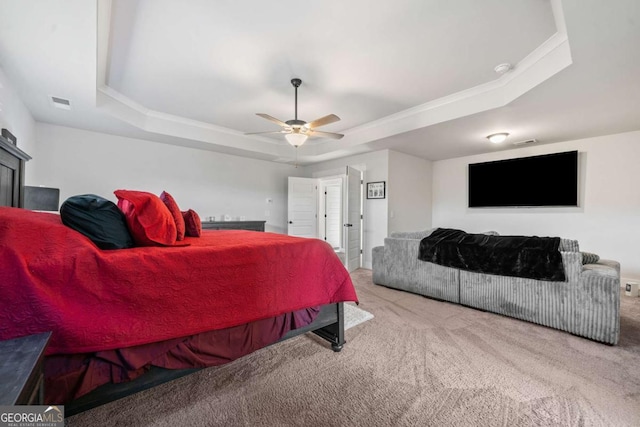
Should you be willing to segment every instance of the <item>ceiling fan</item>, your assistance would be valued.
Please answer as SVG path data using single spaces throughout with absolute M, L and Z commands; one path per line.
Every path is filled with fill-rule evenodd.
M 291 83 L 295 89 L 295 118 L 291 120 L 283 121 L 263 113 L 256 113 L 257 115 L 280 125 L 283 129 L 276 131 L 245 133 L 245 135 L 268 134 L 282 133 L 290 144 L 296 148 L 304 144 L 308 137 L 325 137 L 335 139 L 340 139 L 345 135 L 337 133 L 318 131 L 316 128 L 339 121 L 340 119 L 337 115 L 333 114 L 328 115 L 308 123 L 302 120 L 298 120 L 297 111 L 297 92 L 298 88 L 302 83 L 301 79 L 297 78 L 292 78 Z

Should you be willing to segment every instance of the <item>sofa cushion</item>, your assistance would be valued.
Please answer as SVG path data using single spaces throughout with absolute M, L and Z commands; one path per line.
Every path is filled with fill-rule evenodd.
M 582 264 L 596 264 L 599 260 L 600 259 L 599 255 L 593 253 L 587 252 L 581 252 L 582 258 Z
M 420 231 L 414 231 L 404 232 L 398 231 L 390 233 L 389 237 L 393 238 L 416 239 L 422 239 L 430 235 L 435 229 L 431 228 L 426 230 Z M 495 231 L 487 231 L 479 234 L 491 235 L 493 236 L 497 236 L 500 234 Z
M 560 241 L 559 249 L 560 251 L 571 252 L 579 252 L 579 245 L 577 240 L 576 240 L 561 238 Z
M 421 231 L 399 232 L 392 232 L 389 237 L 393 238 L 416 239 L 421 239 L 431 234 L 434 229 L 432 228 L 433 229 L 429 229 Z
M 585 264 L 583 267 L 583 272 L 588 275 L 593 275 L 603 277 L 619 278 L 619 274 L 615 267 L 609 265 L 601 264 Z

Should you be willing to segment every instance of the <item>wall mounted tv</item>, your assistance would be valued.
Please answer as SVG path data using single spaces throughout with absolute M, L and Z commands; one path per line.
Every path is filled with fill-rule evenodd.
M 566 152 L 480 163 L 469 164 L 468 177 L 468 200 L 470 208 L 486 207 L 543 207 L 578 206 L 578 151 Z

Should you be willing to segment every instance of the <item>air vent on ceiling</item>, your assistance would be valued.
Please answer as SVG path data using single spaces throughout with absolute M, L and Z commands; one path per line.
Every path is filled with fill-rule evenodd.
M 513 143 L 513 145 L 523 145 L 535 143 L 539 142 L 536 140 L 538 139 L 530 139 L 528 140 L 518 141 Z
M 54 96 L 50 97 L 52 103 L 55 107 L 67 110 L 71 110 L 70 100 Z

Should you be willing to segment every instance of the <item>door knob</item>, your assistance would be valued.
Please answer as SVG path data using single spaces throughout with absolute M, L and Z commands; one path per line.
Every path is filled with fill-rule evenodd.
M 353 224 L 347 223 L 348 224 L 344 224 L 344 227 L 353 227 Z
M 289 224 L 293 224 L 293 222 L 292 221 L 288 221 Z

